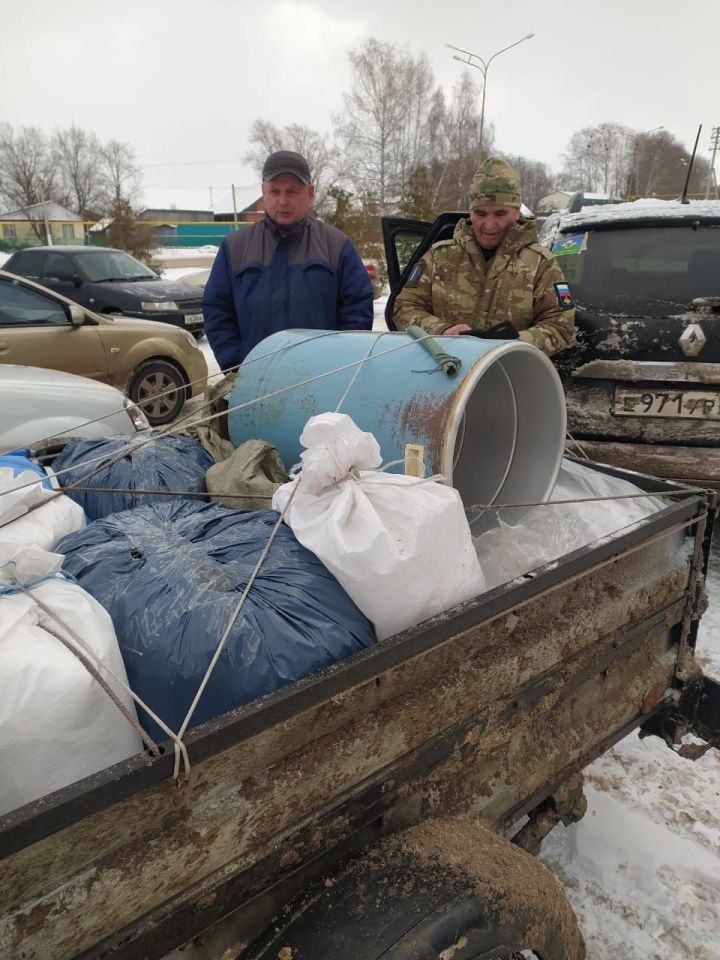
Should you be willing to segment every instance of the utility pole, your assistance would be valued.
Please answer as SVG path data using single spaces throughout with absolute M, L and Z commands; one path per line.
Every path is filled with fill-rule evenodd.
M 50 201 L 43 200 L 41 203 L 47 243 L 48 246 L 52 246 L 53 242 L 52 235 L 47 215 L 46 203 Z
M 234 182 L 231 186 L 232 191 L 233 211 L 233 216 L 235 229 L 239 228 L 238 227 L 238 221 L 236 199 L 236 194 Z
M 720 126 L 716 126 L 712 128 L 711 141 L 712 157 L 706 183 L 705 198 L 708 200 L 714 178 L 714 173 L 715 161 L 720 139 Z M 717 199 L 717 185 L 715 189 Z

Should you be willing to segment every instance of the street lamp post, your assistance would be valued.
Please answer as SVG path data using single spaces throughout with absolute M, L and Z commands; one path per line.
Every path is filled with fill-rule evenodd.
M 446 43 L 445 46 L 458 52 L 452 58 L 476 68 L 481 72 L 483 79 L 483 85 L 481 106 L 480 129 L 480 160 L 483 160 L 483 146 L 484 124 L 486 93 L 486 82 L 488 69 L 493 60 L 502 53 L 535 36 L 534 33 L 529 33 L 522 38 L 494 53 L 487 61 L 478 55 Z M 462 57 L 457 55 L 459 53 L 464 55 Z M 474 59 L 480 62 L 478 63 L 473 62 Z
M 640 168 L 639 145 L 642 138 L 665 128 L 662 124 L 656 127 L 648 130 L 636 132 L 630 135 L 618 134 L 622 139 L 629 141 L 632 145 L 632 158 L 634 182 L 634 186 L 636 193 L 640 194 Z M 631 194 L 628 188 L 627 193 Z

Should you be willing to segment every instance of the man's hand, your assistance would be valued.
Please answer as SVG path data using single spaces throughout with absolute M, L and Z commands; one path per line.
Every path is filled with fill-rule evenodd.
M 462 323 L 461 324 L 457 324 L 443 331 L 442 336 L 456 336 L 461 334 L 472 329 L 468 324 Z

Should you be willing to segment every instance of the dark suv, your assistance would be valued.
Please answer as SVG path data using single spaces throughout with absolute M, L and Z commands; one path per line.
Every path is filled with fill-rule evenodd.
M 576 302 L 576 344 L 554 358 L 564 380 L 568 409 L 568 428 L 573 438 L 591 458 L 642 472 L 720 487 L 720 201 L 644 201 L 583 209 L 554 217 L 545 224 L 540 238 L 558 257 Z
M 164 280 L 139 261 L 124 251 L 108 248 L 77 246 L 29 247 L 14 253 L 4 265 L 4 270 L 32 279 L 82 305 L 97 312 L 158 321 L 183 327 L 197 337 L 203 336 L 204 328 L 200 294 L 197 287 L 180 282 Z

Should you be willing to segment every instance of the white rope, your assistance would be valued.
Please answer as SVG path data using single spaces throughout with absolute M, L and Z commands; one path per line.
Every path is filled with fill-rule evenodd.
M 19 588 L 25 594 L 48 616 L 70 635 L 89 659 L 93 661 L 98 672 L 103 671 L 141 707 L 175 743 L 176 755 L 179 749 L 186 771 L 190 769 L 189 757 L 185 746 L 173 732 L 137 694 L 106 664 L 101 661 L 97 655 L 73 629 L 54 611 L 49 607 L 34 593 L 26 587 L 16 578 Z M 155 750 L 160 751 L 137 721 L 138 732 L 142 739 L 151 743 Z M 77 657 L 77 653 L 69 644 L 65 643 L 66 647 L 72 651 Z M 129 719 L 124 709 L 120 707 L 122 713 Z M 111 695 L 111 700 L 120 706 L 115 700 Z M 79 661 L 83 663 L 82 657 L 78 657 Z M 102 687 L 110 695 L 108 690 Z
M 173 773 L 174 779 L 180 782 L 180 750 L 184 749 L 186 759 L 187 753 L 182 740 L 202 694 L 206 687 L 222 652 L 232 629 L 243 608 L 246 599 L 256 579 L 274 541 L 278 531 L 301 483 L 301 478 L 298 478 L 285 506 L 281 512 L 256 563 L 241 597 L 230 618 L 191 704 L 175 739 L 175 763 Z M 184 770 L 185 777 L 189 776 L 190 766 L 188 758 Z
M 567 437 L 570 441 L 579 451 L 582 457 L 586 460 L 592 460 L 588 454 L 583 447 L 573 436 L 568 429 L 566 432 Z
M 293 489 L 274 526 L 250 576 L 240 599 L 233 611 L 186 715 L 178 732 L 178 738 L 175 743 L 175 762 L 173 774 L 174 779 L 180 782 L 180 758 L 179 747 L 199 701 L 207 685 L 224 648 L 232 629 L 244 606 L 246 600 L 268 554 L 287 513 L 302 483 L 302 473 L 294 481 Z M 374 348 L 380 337 L 371 343 L 363 359 L 359 362 L 351 380 L 336 405 L 335 413 L 338 413 L 355 383 L 364 365 L 371 359 Z M 189 772 L 187 767 L 185 771 L 186 777 Z

